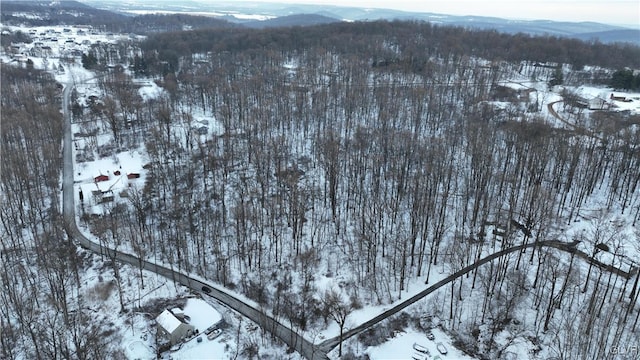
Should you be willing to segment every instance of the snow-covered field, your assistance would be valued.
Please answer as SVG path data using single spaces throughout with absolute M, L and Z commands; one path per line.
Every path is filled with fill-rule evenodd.
M 421 360 L 434 359 L 437 355 L 444 359 L 450 359 L 469 360 L 473 358 L 466 355 L 453 346 L 449 336 L 436 327 L 432 332 L 434 336 L 434 340 L 429 340 L 424 332 L 418 332 L 410 330 L 398 333 L 382 345 L 367 348 L 362 350 L 369 355 L 369 359 L 412 359 Z M 446 354 L 441 354 L 438 350 L 438 344 L 442 344 L 446 350 Z M 422 352 L 425 348 L 428 352 L 426 353 Z
M 240 20 L 266 20 L 278 17 L 277 16 L 261 14 L 245 14 L 233 11 L 225 11 L 227 12 L 219 11 L 181 11 L 178 13 L 182 14 L 196 16 L 223 17 L 233 17 Z M 155 14 L 175 14 L 177 11 L 165 10 L 128 10 L 127 13 L 138 15 Z

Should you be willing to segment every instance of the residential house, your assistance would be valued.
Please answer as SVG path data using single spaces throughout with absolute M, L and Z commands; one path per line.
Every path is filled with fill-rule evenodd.
M 609 102 L 606 100 L 600 97 L 596 97 L 594 98 L 589 100 L 588 108 L 591 110 L 608 110 L 609 108 Z
M 195 330 L 194 326 L 185 323 L 181 321 L 169 310 L 165 310 L 156 318 L 157 328 L 157 335 L 160 339 L 168 341 L 172 346 L 180 342 L 191 335 L 195 334 Z

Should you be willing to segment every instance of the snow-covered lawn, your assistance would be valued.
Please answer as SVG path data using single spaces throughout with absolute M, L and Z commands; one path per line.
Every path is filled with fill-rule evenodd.
M 466 355 L 454 347 L 450 337 L 439 329 L 435 328 L 431 331 L 435 337 L 434 340 L 429 340 L 425 334 L 417 332 L 414 330 L 409 330 L 405 333 L 400 333 L 378 346 L 368 347 L 363 351 L 368 354 L 370 359 L 411 359 L 416 355 L 424 354 L 419 352 L 414 349 L 414 343 L 427 349 L 430 355 L 429 357 L 422 357 L 422 359 L 432 359 L 436 356 L 440 356 L 443 359 L 457 359 L 461 360 L 468 359 L 475 359 Z M 437 348 L 437 343 L 442 343 L 448 351 L 446 355 L 441 354 Z
M 139 81 L 138 85 L 142 86 L 138 89 L 138 93 L 143 100 L 146 101 L 157 98 L 162 95 L 165 91 L 164 89 L 158 86 L 155 82 L 151 81 Z
M 379 315 L 429 287 L 449 275 L 449 273 L 444 271 L 442 266 L 432 268 L 429 280 L 429 284 L 424 283 L 425 278 L 413 279 L 406 285 L 407 290 L 402 292 L 402 298 L 391 304 L 375 306 L 368 306 L 352 311 L 347 318 L 344 331 L 347 331 Z M 334 321 L 330 321 L 328 327 L 317 333 L 318 334 L 309 340 L 317 344 L 327 339 L 339 336 L 340 332 L 338 324 Z M 330 289 L 331 279 L 327 278 L 322 278 L 316 283 L 320 293 L 324 293 L 324 289 Z
M 221 322 L 222 318 L 221 314 L 205 301 L 197 298 L 189 298 L 183 312 L 190 318 L 189 323 L 197 329 L 200 334 L 204 333 L 206 329 Z
M 137 340 L 133 341 L 126 346 L 126 353 L 129 359 L 138 359 L 142 360 L 151 359 L 155 359 L 156 357 L 154 351 L 141 341 Z
M 202 334 L 193 338 L 181 346 L 179 350 L 168 353 L 164 358 L 181 359 L 192 359 L 196 360 L 205 359 L 220 359 L 229 358 L 229 354 L 226 354 L 226 349 L 229 345 L 223 337 L 219 337 L 212 340 L 208 340 L 206 335 Z M 202 342 L 197 342 L 199 337 Z

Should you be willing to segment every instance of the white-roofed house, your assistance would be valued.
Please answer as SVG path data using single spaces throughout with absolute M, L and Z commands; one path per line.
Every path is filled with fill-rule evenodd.
M 610 106 L 609 102 L 605 99 L 601 97 L 598 96 L 593 98 L 589 100 L 589 109 L 592 110 L 608 110 Z
M 195 329 L 194 326 L 187 324 L 179 320 L 173 313 L 168 310 L 164 310 L 156 319 L 157 327 L 157 334 L 158 338 L 163 338 L 169 341 L 172 346 L 195 333 Z

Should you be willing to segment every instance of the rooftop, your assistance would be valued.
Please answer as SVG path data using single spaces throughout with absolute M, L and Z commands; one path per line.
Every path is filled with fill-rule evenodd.
M 175 317 L 170 311 L 164 310 L 156 319 L 157 323 L 164 329 L 170 333 L 172 333 L 183 323 Z

